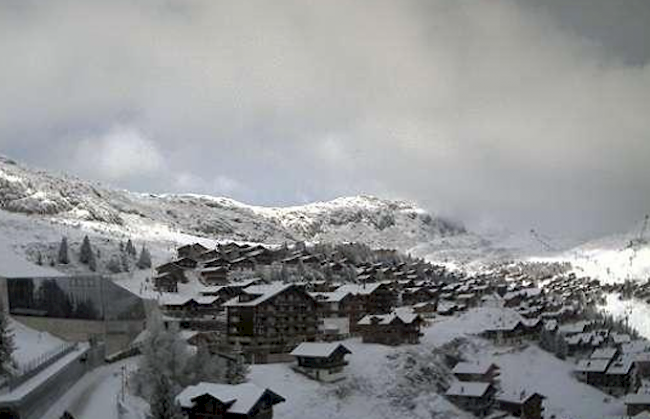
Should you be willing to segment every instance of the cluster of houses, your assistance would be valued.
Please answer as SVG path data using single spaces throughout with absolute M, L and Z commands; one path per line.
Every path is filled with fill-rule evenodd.
M 342 379 L 350 350 L 338 341 L 360 335 L 362 342 L 395 345 L 419 343 L 421 330 L 428 318 L 454 315 L 471 308 L 496 302 L 503 314 L 488 321 L 481 335 L 499 345 L 514 345 L 528 341 L 540 341 L 550 337 L 566 346 L 566 356 L 576 357 L 575 377 L 614 396 L 624 396 L 629 415 L 650 409 L 650 395 L 639 383 L 650 375 L 650 343 L 609 328 L 601 321 L 582 320 L 584 308 L 602 303 L 607 287 L 597 281 L 572 275 L 539 275 L 533 280 L 524 273 L 496 273 L 468 276 L 446 272 L 442 268 L 417 262 L 354 263 L 345 257 L 311 253 L 308 249 L 274 248 L 228 243 L 211 250 L 197 244 L 180 247 L 176 260 L 158 267 L 154 285 L 163 292 L 160 302 L 168 321 L 178 321 L 183 329 L 193 330 L 192 339 L 208 342 L 218 351 L 239 347 L 250 363 L 262 363 L 294 361 L 293 370 L 316 380 L 330 382 Z M 542 418 L 544 395 L 529 390 L 503 391 L 498 382 L 499 369 L 495 364 L 461 362 L 453 369 L 455 380 L 445 395 L 456 405 L 476 415 L 498 419 L 509 415 L 529 419 Z M 241 391 L 260 397 L 241 396 L 248 404 L 238 403 L 240 399 L 220 386 L 204 384 L 185 390 L 178 400 L 190 418 L 242 417 L 244 411 L 251 417 L 265 417 L 282 398 L 271 391 L 241 387 Z M 354 272 L 354 280 L 344 275 L 309 281 L 270 281 L 255 275 L 260 266 L 275 266 L 279 264 L 290 269 L 302 265 L 337 273 Z M 179 284 L 187 281 L 193 275 L 200 285 L 191 297 L 177 293 Z M 222 416 L 209 416 L 206 405 Z
M 480 417 L 501 418 L 509 416 L 525 419 L 541 419 L 544 411 L 542 404 L 545 397 L 537 392 L 522 390 L 501 390 L 498 382 L 499 372 L 499 367 L 493 363 L 487 362 L 459 362 L 452 370 L 455 380 L 446 392 L 446 397 L 459 407 Z
M 447 272 L 444 267 L 432 265 L 421 260 L 415 260 L 408 262 L 399 262 L 393 251 L 388 255 L 385 250 L 376 250 L 373 259 L 380 260 L 384 257 L 389 259 L 378 262 L 352 260 L 340 252 L 333 251 L 327 253 L 302 245 L 269 247 L 261 245 L 240 244 L 229 242 L 210 249 L 198 243 L 185 245 L 177 249 L 177 258 L 156 268 L 156 275 L 153 280 L 156 289 L 165 292 L 178 292 L 178 284 L 188 282 L 188 273 L 196 275 L 201 282 L 208 286 L 226 285 L 234 279 L 249 276 L 272 267 L 280 267 L 286 270 L 310 269 L 321 272 L 323 276 L 343 278 L 361 283 L 388 280 L 404 280 L 441 279 L 455 274 Z
M 181 329 L 192 330 L 213 337 L 204 339 L 224 348 L 240 347 L 250 362 L 261 363 L 285 361 L 289 359 L 291 351 L 302 342 L 337 341 L 353 335 L 362 337 L 363 341 L 391 345 L 419 342 L 424 317 L 437 312 L 439 297 L 445 285 L 441 278 L 450 281 L 454 275 L 439 267 L 419 262 L 408 263 L 396 262 L 350 264 L 350 260 L 325 258 L 323 254 L 309 254 L 303 247 L 297 250 L 284 247 L 274 249 L 230 243 L 209 250 L 199 244 L 187 245 L 178 249 L 177 259 L 156 268 L 158 275 L 154 279 L 154 285 L 161 291 L 159 303 L 168 322 L 178 322 Z M 241 270 L 278 263 L 326 266 L 328 270 L 354 269 L 357 282 L 325 280 L 298 282 L 273 282 L 249 275 L 231 275 L 234 268 L 238 274 Z M 179 284 L 193 277 L 200 286 L 194 288 L 191 295 L 177 292 Z M 212 270 L 218 263 L 226 274 L 217 279 Z M 403 305 L 413 305 L 409 310 L 395 310 Z M 462 307 L 454 305 L 451 310 L 456 311 Z

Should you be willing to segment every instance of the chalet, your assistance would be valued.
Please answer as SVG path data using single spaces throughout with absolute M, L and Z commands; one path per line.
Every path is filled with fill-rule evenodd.
M 197 267 L 198 263 L 195 259 L 188 257 L 184 257 L 171 262 L 183 268 L 188 269 L 194 269 Z
M 286 400 L 283 397 L 268 389 L 261 388 L 251 383 L 246 383 L 235 385 L 207 383 L 203 382 L 186 388 L 176 397 L 176 401 L 180 406 L 188 419 L 269 419 L 273 417 L 273 406 Z
M 456 382 L 446 391 L 446 397 L 453 403 L 463 409 L 472 413 L 477 416 L 484 416 L 488 414 L 494 405 L 496 389 L 491 383 L 477 382 Z
M 476 307 L 478 304 L 480 300 L 480 295 L 473 293 L 463 293 L 456 296 L 456 300 L 460 304 L 464 305 L 464 306 L 469 308 Z
M 485 362 L 460 362 L 453 368 L 452 372 L 459 381 L 480 382 L 492 383 L 499 377 L 499 367 L 493 363 Z
M 408 313 L 403 310 L 397 310 L 389 314 L 379 315 L 369 315 L 361 319 L 358 323 L 358 327 L 364 343 L 378 343 L 388 345 L 413 344 L 417 344 L 422 334 L 420 330 L 423 320 L 419 315 L 412 312 Z
M 224 257 L 220 256 L 215 258 L 208 260 L 203 264 L 204 268 L 222 267 L 229 268 L 230 266 L 230 261 Z
M 419 287 L 415 288 L 405 288 L 401 295 L 403 305 L 412 305 L 424 302 L 428 302 L 434 300 L 437 296 L 435 292 L 425 287 Z
M 418 314 L 424 317 L 428 317 L 432 316 L 436 314 L 438 309 L 438 301 L 430 301 L 428 302 L 424 302 L 413 305 L 413 311 Z
M 255 261 L 246 257 L 242 257 L 231 260 L 230 265 L 230 269 L 236 271 L 254 271 L 256 266 Z
M 273 285 L 252 286 L 245 288 L 243 294 L 223 304 L 227 311 L 227 323 L 228 343 L 232 346 L 240 344 L 243 350 L 253 363 L 265 363 L 286 360 L 290 351 L 303 341 L 314 341 L 318 333 L 317 301 L 301 287 L 294 284 L 271 284 Z
M 167 272 L 160 275 L 154 277 L 153 280 L 155 290 L 162 292 L 174 293 L 178 292 L 178 282 L 181 280 L 177 274 L 171 272 Z M 183 275 L 182 271 L 179 275 Z
M 173 261 L 157 266 L 155 269 L 157 274 L 170 273 L 170 272 L 175 273 L 179 272 L 182 273 L 184 272 L 185 268 L 179 265 L 178 265 Z
M 306 375 L 316 380 L 326 382 L 332 382 L 341 380 L 345 378 L 344 371 L 344 367 L 348 364 L 345 360 L 345 355 L 350 354 L 350 350 L 341 344 L 335 343 L 320 343 L 306 342 L 301 344 L 290 353 L 297 359 L 293 369 Z
M 184 257 L 195 258 L 209 249 L 202 245 L 198 243 L 193 243 L 195 244 L 190 244 L 182 246 L 177 249 L 177 254 L 179 259 Z
M 627 415 L 631 417 L 639 414 L 642 412 L 646 412 L 650 411 L 650 393 L 645 392 L 640 390 L 639 392 L 631 394 L 627 394 L 624 400 L 626 407 L 626 411 Z
M 628 393 L 637 391 L 640 385 L 640 380 L 638 376 L 634 361 L 632 357 L 622 357 L 615 360 L 609 365 L 605 375 L 605 384 L 603 388 L 607 393 L 617 396 L 621 396 Z
M 497 408 L 514 416 L 523 419 L 542 419 L 544 408 L 542 407 L 542 403 L 545 398 L 543 395 L 535 392 L 529 393 L 524 390 L 520 391 L 501 391 L 496 396 Z
M 523 339 L 524 333 L 524 328 L 520 320 L 508 319 L 503 319 L 500 321 L 495 323 L 483 332 L 483 336 L 493 341 L 497 344 L 513 344 L 520 343 Z
M 344 291 L 333 291 L 335 292 L 317 293 L 309 293 L 318 303 L 317 307 L 319 318 L 321 322 L 319 328 L 327 340 L 335 340 L 347 337 L 350 333 L 350 321 L 352 313 L 356 310 L 362 308 L 352 294 Z
M 254 261 L 258 265 L 272 265 L 276 258 L 274 252 L 262 246 L 258 246 L 253 248 L 244 254 L 243 256 Z
M 450 316 L 454 314 L 459 308 L 457 304 L 455 302 L 447 300 L 439 300 L 438 304 L 437 305 L 437 313 L 442 316 Z
M 361 285 L 350 284 L 344 285 L 338 288 L 337 291 L 342 291 L 349 292 L 353 294 L 361 296 L 364 300 L 364 310 L 366 314 L 385 314 L 390 312 L 397 302 L 397 294 L 388 283 L 382 283 L 365 283 Z
M 200 254 L 196 257 L 197 260 L 204 263 L 212 260 L 222 258 L 221 254 L 218 250 L 214 249 L 210 249 Z
M 166 314 L 176 317 L 190 317 L 213 316 L 219 313 L 221 309 L 218 297 L 194 297 L 172 296 L 166 295 L 160 302 Z
M 209 268 L 204 268 L 199 272 L 199 276 L 202 283 L 208 286 L 225 285 L 229 283 L 228 275 L 229 271 L 227 267 L 211 267 Z
M 201 296 L 214 297 L 218 297 L 221 302 L 223 303 L 230 300 L 235 297 L 243 293 L 243 287 L 237 284 L 233 284 L 231 285 L 215 286 L 211 286 L 203 288 L 200 292 Z
M 157 275 L 153 280 L 155 289 L 159 291 L 168 292 L 177 292 L 178 288 L 177 285 L 179 282 L 183 283 L 187 283 L 188 281 L 185 275 L 185 269 L 175 263 L 171 262 L 158 266 L 156 269 Z

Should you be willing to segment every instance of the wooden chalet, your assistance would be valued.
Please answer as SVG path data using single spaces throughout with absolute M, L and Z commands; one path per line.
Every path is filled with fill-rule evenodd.
M 453 368 L 452 372 L 458 380 L 472 382 L 482 382 L 493 383 L 499 376 L 499 367 L 493 363 L 485 362 L 460 362 Z
M 246 271 L 251 272 L 255 270 L 256 264 L 254 260 L 246 257 L 240 257 L 230 261 L 230 270 L 235 271 L 245 272 Z
M 187 318 L 188 317 L 216 316 L 221 310 L 221 304 L 218 297 L 194 297 L 172 296 L 165 296 L 160 302 L 166 314 L 171 316 Z
M 155 291 L 163 292 L 174 293 L 178 292 L 178 282 L 180 282 L 180 277 L 172 272 L 168 272 L 158 275 L 153 278 L 153 283 Z M 181 275 L 185 276 L 181 271 Z
M 190 244 L 182 246 L 177 249 L 177 254 L 179 259 L 187 257 L 195 259 L 201 254 L 210 249 L 198 243 L 193 243 L 195 244 Z
M 412 305 L 424 302 L 429 302 L 437 298 L 437 293 L 433 291 L 426 287 L 417 287 L 413 288 L 405 288 L 401 294 L 402 304 L 405 305 Z M 411 283 L 411 281 L 408 282 Z
M 263 246 L 257 246 L 252 248 L 243 255 L 245 258 L 253 260 L 257 265 L 270 265 L 274 263 L 276 259 L 276 254 L 271 250 Z
M 306 342 L 301 344 L 290 353 L 296 358 L 296 363 L 293 367 L 293 369 L 310 377 L 316 380 L 326 382 L 332 382 L 341 380 L 345 378 L 344 371 L 344 367 L 348 364 L 344 356 L 352 352 L 343 345 L 338 343 Z
M 379 315 L 370 315 L 366 316 L 359 321 L 357 326 L 364 343 L 378 343 L 388 345 L 413 344 L 417 344 L 422 334 L 420 330 L 423 320 L 419 315 L 412 312 L 408 313 L 403 310 L 399 310 L 389 314 Z
M 638 391 L 637 393 L 627 394 L 625 397 L 624 402 L 626 406 L 626 414 L 631 417 L 638 415 L 643 412 L 650 412 L 650 393 L 643 391 Z
M 273 415 L 273 406 L 286 400 L 283 397 L 268 389 L 261 388 L 251 383 L 246 383 L 235 385 L 207 383 L 203 382 L 186 388 L 176 397 L 176 401 L 180 406 L 188 419 L 271 419 Z
M 202 269 L 199 273 L 199 276 L 202 283 L 208 286 L 216 286 L 227 285 L 229 282 L 228 273 L 229 275 L 229 269 L 225 267 L 211 267 Z
M 497 408 L 512 415 L 521 419 L 542 419 L 544 410 L 542 404 L 545 397 L 540 394 L 535 392 L 529 393 L 524 390 L 519 391 L 501 391 L 496 396 Z
M 446 391 L 446 397 L 453 403 L 462 409 L 470 412 L 479 417 L 487 415 L 493 407 L 495 400 L 496 389 L 491 383 L 477 382 L 454 382 L 450 388 Z
M 184 257 L 171 262 L 183 268 L 188 269 L 194 269 L 197 267 L 198 263 L 194 258 L 188 257 Z
M 197 256 L 197 260 L 203 262 L 205 262 L 220 258 L 222 257 L 221 253 L 217 250 L 215 249 L 211 249 L 204 252 Z
M 317 301 L 300 286 L 293 284 L 271 284 L 273 285 L 252 286 L 245 288 L 242 294 L 224 304 L 227 311 L 227 325 L 228 341 L 231 346 L 239 345 L 253 363 L 264 363 L 288 360 L 290 352 L 301 342 L 315 340 L 318 334 L 318 322 Z
M 413 311 L 418 314 L 424 317 L 432 317 L 437 313 L 438 309 L 438 300 L 433 300 L 435 301 L 424 302 L 413 305 Z

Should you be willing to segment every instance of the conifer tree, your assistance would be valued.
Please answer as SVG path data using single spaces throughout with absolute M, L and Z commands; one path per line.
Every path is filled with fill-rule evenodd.
M 88 264 L 92 254 L 92 249 L 88 236 L 86 235 L 83 240 L 80 250 L 80 252 L 79 261 L 84 264 Z
M 135 265 L 140 269 L 146 269 L 151 268 L 152 264 L 151 259 L 149 252 L 144 245 L 143 245 L 141 249 L 137 264 Z
M 134 258 L 136 257 L 137 252 L 130 238 L 128 240 L 125 247 L 125 252 L 130 256 Z
M 0 310 L 0 373 L 4 374 L 6 371 L 5 367 L 12 362 L 12 355 L 15 349 L 14 337 L 10 329 L 9 319 L 4 310 Z
M 68 247 L 67 238 L 63 237 L 59 247 L 58 256 L 58 263 L 63 264 L 68 264 L 69 262 Z
M 175 402 L 175 393 L 172 384 L 167 376 L 161 373 L 158 373 L 154 382 L 154 388 L 152 398 L 150 404 L 150 410 L 152 419 L 182 419 L 183 415 L 179 405 Z
M 130 268 L 127 256 L 125 253 L 122 253 L 120 257 L 121 270 L 124 272 L 129 272 L 130 270 Z
M 106 267 L 109 271 L 110 272 L 114 274 L 121 273 L 122 271 L 122 265 L 120 259 L 115 255 L 113 255 L 106 265 Z
M 91 271 L 94 272 L 97 270 L 97 263 L 95 255 L 95 253 L 91 251 L 89 254 L 88 266 Z

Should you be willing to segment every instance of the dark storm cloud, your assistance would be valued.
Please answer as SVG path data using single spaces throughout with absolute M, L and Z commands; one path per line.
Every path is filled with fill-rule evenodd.
M 123 187 L 155 191 L 187 191 L 227 195 L 256 204 L 288 204 L 363 192 L 412 199 L 431 209 L 463 218 L 471 225 L 504 224 L 520 229 L 536 228 L 553 233 L 592 235 L 627 229 L 650 210 L 650 119 L 646 117 L 650 95 L 650 70 L 647 64 L 648 25 L 641 25 L 650 8 L 637 1 L 595 2 L 586 14 L 575 11 L 583 2 L 483 1 L 384 1 L 262 2 L 118 0 L 114 1 L 0 2 L 0 77 L 0 143 L 3 152 L 35 165 L 64 170 Z

